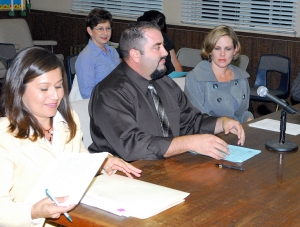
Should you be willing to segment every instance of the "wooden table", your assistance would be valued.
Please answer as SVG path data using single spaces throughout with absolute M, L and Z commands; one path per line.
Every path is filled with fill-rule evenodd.
M 246 140 L 245 147 L 261 150 L 261 153 L 246 161 L 242 165 L 246 171 L 215 168 L 216 160 L 205 156 L 186 153 L 164 160 L 152 161 L 139 161 L 132 163 L 143 170 L 141 180 L 191 193 L 184 202 L 148 219 L 142 220 L 134 218 L 121 217 L 86 205 L 80 204 L 68 214 L 73 218 L 73 223 L 68 222 L 63 215 L 54 222 L 67 226 L 90 226 L 148 226 L 182 226 L 186 227 L 197 226 L 294 226 L 300 226 L 300 152 L 291 152 L 283 154 L 266 150 L 265 141 L 279 139 L 279 133 L 249 127 L 245 123 Z M 220 134 L 219 136 L 229 143 L 235 145 L 237 141 L 236 136 Z M 300 124 L 300 116 L 287 114 L 287 122 Z M 256 121 L 266 118 L 280 120 L 280 111 L 254 120 Z M 300 144 L 300 136 L 293 136 L 286 134 L 286 140 Z M 300 112 L 300 104 L 294 107 Z

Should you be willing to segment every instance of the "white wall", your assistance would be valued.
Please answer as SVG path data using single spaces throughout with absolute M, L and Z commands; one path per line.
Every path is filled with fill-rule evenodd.
M 32 8 L 32 9 L 39 10 L 50 11 L 54 12 L 67 13 L 78 14 L 71 11 L 71 4 L 72 0 L 31 0 Z M 181 25 L 180 20 L 180 0 L 164 0 L 164 9 L 168 9 L 169 10 L 163 12 L 165 15 L 167 19 L 167 23 L 170 24 L 177 25 Z
M 72 0 L 31 0 L 32 8 L 32 9 L 48 11 L 65 13 L 78 14 L 71 11 L 71 4 Z M 185 25 L 180 22 L 181 3 L 181 0 L 164 0 L 164 13 L 166 17 L 167 24 L 176 25 Z M 298 13 L 297 17 L 299 22 L 298 21 L 297 26 L 296 28 L 297 32 L 296 36 L 300 38 L 300 0 L 298 0 Z M 277 34 L 272 34 L 275 35 L 279 35 Z M 246 32 L 250 32 L 252 31 L 248 31 Z
M 39 10 L 49 11 L 65 13 L 72 13 L 71 8 L 71 0 L 31 0 L 32 8 L 32 9 Z

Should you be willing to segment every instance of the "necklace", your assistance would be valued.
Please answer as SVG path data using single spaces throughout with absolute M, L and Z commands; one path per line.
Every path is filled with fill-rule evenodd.
M 45 137 L 50 143 L 52 140 L 53 135 L 53 131 L 52 129 L 51 131 L 52 127 L 51 125 L 50 128 L 47 130 L 43 129 L 43 130 L 45 133 Z

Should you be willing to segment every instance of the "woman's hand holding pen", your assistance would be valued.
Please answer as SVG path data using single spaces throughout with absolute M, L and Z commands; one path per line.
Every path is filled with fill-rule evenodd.
M 43 218 L 51 218 L 56 219 L 60 217 L 60 215 L 73 209 L 76 205 L 62 206 L 57 206 L 52 200 L 48 198 L 45 198 L 41 200 L 33 205 L 31 209 L 31 215 L 32 219 Z M 56 200 L 60 203 L 67 201 L 68 197 L 68 196 L 64 197 L 57 197 Z
M 104 166 L 103 168 L 108 175 L 109 175 L 113 174 L 114 170 L 118 170 L 122 172 L 128 176 L 128 177 L 133 178 L 131 174 L 135 175 L 136 177 L 140 177 L 141 175 L 142 170 L 139 169 L 121 159 L 116 157 L 111 156 L 107 158 L 107 159 L 103 166 Z

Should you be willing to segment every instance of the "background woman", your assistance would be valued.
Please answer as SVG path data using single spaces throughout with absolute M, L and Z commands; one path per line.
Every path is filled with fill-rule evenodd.
M 226 116 L 237 120 L 242 123 L 254 119 L 253 114 L 248 109 L 249 105 L 250 91 L 248 80 L 249 74 L 244 70 L 230 64 L 231 62 L 239 57 L 241 51 L 241 47 L 237 37 L 233 29 L 228 26 L 221 25 L 214 28 L 206 37 L 203 43 L 201 55 L 204 60 L 199 63 L 194 69 L 187 74 L 185 86 L 185 92 L 192 104 L 199 109 L 202 113 L 206 113 L 213 116 Z
M 57 206 L 48 198 L 43 199 L 35 204 L 24 203 L 24 201 L 36 183 L 46 166 L 60 154 L 64 152 L 76 153 L 88 151 L 84 148 L 78 115 L 70 109 L 70 105 L 65 91 L 67 87 L 65 71 L 63 66 L 56 56 L 43 48 L 34 47 L 22 50 L 13 60 L 8 70 L 2 89 L 0 108 L 0 202 L 0 226 L 30 226 L 34 223 L 43 226 L 45 218 L 57 218 L 63 213 L 73 209 L 75 205 L 65 206 Z M 140 170 L 116 157 L 109 157 L 104 165 L 108 174 L 112 174 L 112 170 L 121 170 L 129 176 L 131 173 L 140 177 Z M 67 197 L 56 198 L 59 203 L 66 201 Z
M 112 32 L 112 16 L 107 10 L 96 8 L 91 10 L 86 19 L 86 30 L 90 37 L 89 41 L 87 45 L 80 53 L 76 61 L 75 66 L 79 89 L 81 95 L 83 99 L 89 98 L 91 94 L 92 90 L 96 84 L 104 79 L 120 62 L 120 58 L 118 53 L 115 48 L 108 45 L 107 42 L 110 40 Z
M 163 36 L 164 40 L 164 46 L 168 53 L 168 55 L 166 58 L 166 62 L 165 64 L 167 69 L 166 74 L 167 75 L 174 71 L 182 72 L 182 67 L 180 63 L 177 58 L 176 53 L 174 49 L 174 44 L 167 35 L 166 32 L 166 19 L 164 14 L 158 11 L 154 10 L 149 10 L 151 11 L 145 11 L 143 15 L 138 18 L 137 21 L 150 21 L 154 22 L 159 26 Z

